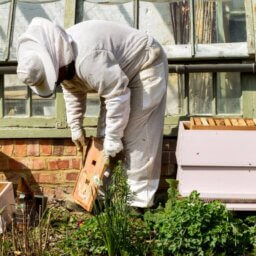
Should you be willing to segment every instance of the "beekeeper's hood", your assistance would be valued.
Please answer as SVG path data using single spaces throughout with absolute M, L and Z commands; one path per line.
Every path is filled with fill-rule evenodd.
M 18 78 L 27 85 L 37 94 L 43 97 L 50 97 L 54 92 L 57 84 L 59 73 L 59 69 L 71 63 L 74 59 L 73 51 L 71 45 L 72 39 L 63 29 L 46 19 L 37 17 L 32 20 L 25 33 L 21 35 L 18 41 L 17 54 L 18 65 L 17 70 Z

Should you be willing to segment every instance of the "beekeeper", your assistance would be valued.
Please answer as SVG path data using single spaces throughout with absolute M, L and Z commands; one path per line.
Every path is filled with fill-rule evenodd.
M 19 38 L 17 52 L 18 65 L 17 72 L 19 79 L 30 87 L 37 94 L 43 97 L 49 97 L 54 93 L 57 85 L 61 83 L 63 90 L 66 107 L 68 123 L 71 129 L 72 139 L 79 148 L 85 144 L 85 136 L 82 126 L 86 103 L 86 96 L 88 91 L 96 91 L 101 98 L 101 110 L 98 128 L 98 136 L 104 136 L 104 155 L 113 157 L 118 153 L 123 150 L 125 158 L 124 165 L 127 171 L 128 183 L 135 194 L 135 198 L 132 205 L 143 208 L 152 206 L 155 193 L 159 184 L 161 165 L 162 134 L 166 97 L 166 92 L 168 68 L 166 56 L 158 42 L 150 36 L 130 27 L 106 21 L 87 21 L 74 25 L 66 31 L 48 20 L 41 18 L 34 18 L 24 34 Z

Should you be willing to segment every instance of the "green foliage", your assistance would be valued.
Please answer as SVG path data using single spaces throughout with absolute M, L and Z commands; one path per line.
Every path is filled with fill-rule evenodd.
M 130 204 L 133 196 L 130 191 L 124 170 L 120 161 L 117 166 L 114 168 L 112 178 L 110 183 L 106 190 L 104 200 L 103 202 L 97 202 L 95 209 L 96 215 L 85 220 L 82 224 L 78 226 L 76 230 L 66 236 L 66 239 L 58 243 L 58 247 L 62 249 L 63 255 L 75 256 L 94 255 L 107 255 L 116 256 L 120 255 L 124 256 L 133 255 L 147 255 L 149 248 L 149 243 L 147 242 L 149 239 L 150 231 L 145 222 L 138 218 L 134 218 Z M 67 222 L 65 215 L 61 213 L 62 219 L 59 217 L 53 222 L 60 227 Z
M 121 162 L 119 161 L 117 166 L 114 168 L 112 178 L 110 184 L 106 189 L 103 204 L 103 207 L 100 203 L 96 210 L 99 214 L 96 215 L 97 222 L 105 244 L 109 256 L 138 255 L 146 255 L 148 246 L 146 244 L 146 239 L 149 235 L 149 230 L 146 230 L 146 225 L 137 219 L 132 218 L 132 209 L 130 205 L 133 196 L 127 183 L 127 178 Z
M 177 200 L 177 193 L 175 193 L 175 188 L 169 188 L 169 197 L 164 210 L 159 209 L 154 213 L 146 213 L 145 219 L 149 226 L 154 229 L 156 233 L 155 244 L 155 250 L 157 255 L 173 255 L 177 256 L 190 255 L 244 255 L 246 251 L 250 248 L 250 235 L 248 231 L 248 226 L 240 219 L 236 218 L 219 202 L 215 201 L 207 204 L 200 200 L 198 192 L 192 192 L 188 198 Z
M 62 248 L 64 255 L 76 256 L 91 255 L 107 255 L 107 250 L 104 244 L 103 238 L 99 229 L 97 221 L 95 217 L 92 217 L 85 220 L 82 224 L 77 227 L 77 229 L 68 235 L 65 240 L 63 240 L 58 243 L 58 248 Z

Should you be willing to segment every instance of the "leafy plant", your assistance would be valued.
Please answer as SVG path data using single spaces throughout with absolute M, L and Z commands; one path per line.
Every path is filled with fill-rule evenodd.
M 199 197 L 198 193 L 194 191 L 188 198 L 182 199 L 177 199 L 178 194 L 174 192 L 175 187 L 169 190 L 169 197 L 164 210 L 159 209 L 154 213 L 146 213 L 145 218 L 150 227 L 154 229 L 156 233 L 155 242 L 155 250 L 158 255 L 173 255 L 177 256 L 190 255 L 244 255 L 246 251 L 250 248 L 250 237 L 248 233 L 248 226 L 240 219 L 236 218 L 226 209 L 224 205 L 216 201 L 208 203 L 204 203 Z
M 76 256 L 87 255 L 107 255 L 107 250 L 104 244 L 103 238 L 99 229 L 97 221 L 95 217 L 90 217 L 82 223 L 78 225 L 76 230 L 69 234 L 66 238 L 58 243 L 57 246 L 62 249 L 64 255 Z
M 138 255 L 146 255 L 148 246 L 146 245 L 145 241 L 149 234 L 149 230 L 145 232 L 146 228 L 145 224 L 132 217 L 132 209 L 130 205 L 132 201 L 133 196 L 127 183 L 127 178 L 121 162 L 119 161 L 116 167 L 114 168 L 112 178 L 110 184 L 106 189 L 103 205 L 99 203 L 96 209 L 97 214 L 96 217 L 99 229 L 102 235 L 109 256 Z

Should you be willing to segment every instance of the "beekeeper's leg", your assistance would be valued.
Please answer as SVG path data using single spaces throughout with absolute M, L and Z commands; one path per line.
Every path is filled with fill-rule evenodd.
M 125 165 L 127 172 L 128 180 L 131 190 L 135 195 L 132 206 L 145 208 L 152 206 L 155 192 L 157 191 L 159 183 L 161 168 L 161 157 L 162 147 L 163 127 L 166 99 L 166 93 L 168 66 L 165 57 L 163 56 L 158 61 L 148 68 L 140 72 L 134 79 L 130 87 L 131 89 L 131 109 L 130 118 L 124 134 L 124 143 Z

